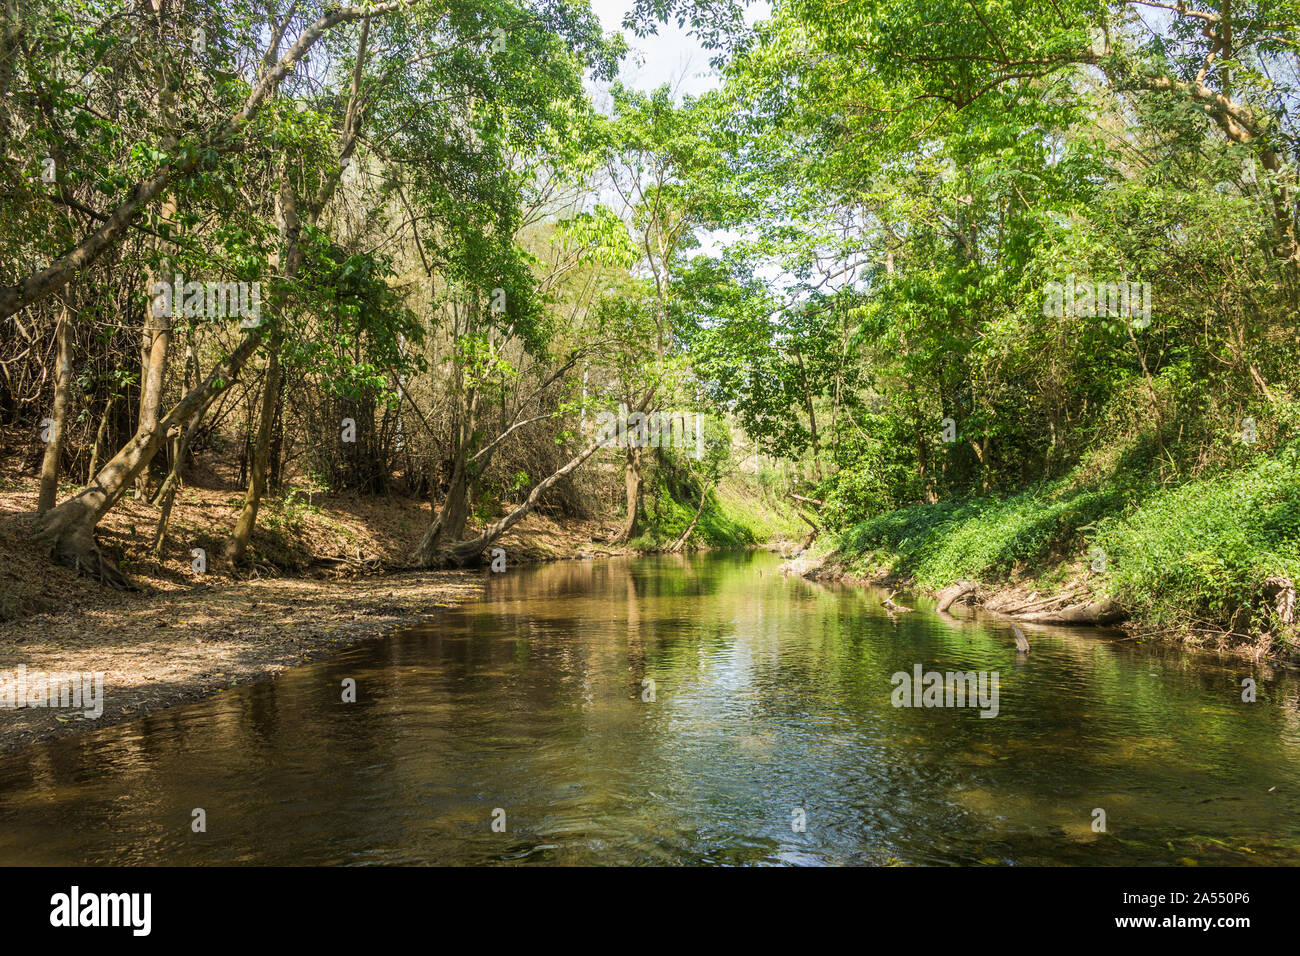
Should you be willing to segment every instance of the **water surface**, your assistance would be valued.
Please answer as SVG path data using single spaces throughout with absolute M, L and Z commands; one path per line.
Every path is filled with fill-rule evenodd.
M 568 562 L 489 575 L 487 596 L 394 637 L 348 649 L 267 682 L 0 758 L 0 864 L 51 864 L 1147 864 L 1300 863 L 1300 691 L 1294 674 L 1137 645 L 1107 631 L 1030 628 L 1031 654 L 1018 658 L 1008 623 L 990 619 L 939 617 L 925 603 L 892 621 L 869 591 L 829 588 L 779 574 L 774 555 L 748 554 Z M 988 720 L 975 708 L 896 708 L 890 676 L 918 665 L 926 670 L 999 672 L 999 714 Z M 1258 702 L 1241 702 L 1244 677 L 1258 680 Z M 341 702 L 343 680 L 356 680 L 357 702 Z M 207 832 L 192 832 L 193 809 L 206 811 Z M 1106 813 L 1106 833 L 1094 831 L 1095 810 Z

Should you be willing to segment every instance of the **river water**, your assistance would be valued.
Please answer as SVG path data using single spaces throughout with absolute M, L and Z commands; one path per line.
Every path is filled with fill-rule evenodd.
M 924 601 L 892 621 L 870 591 L 822 586 L 779 574 L 775 556 L 756 553 L 566 562 L 490 575 L 485 597 L 389 638 L 344 650 L 265 682 L 77 737 L 36 745 L 0 759 L 0 864 L 1149 864 L 1300 863 L 1300 689 L 1293 673 L 1133 644 L 1114 631 L 1027 628 L 1032 652 L 1018 657 L 1009 624 L 964 612 L 944 619 Z M 930 671 L 998 673 L 997 716 L 987 707 L 898 707 L 893 674 Z M 1258 701 L 1243 703 L 1241 681 L 1257 680 Z M 356 681 L 356 702 L 342 702 L 344 680 Z M 194 832 L 195 809 L 202 809 L 207 831 Z

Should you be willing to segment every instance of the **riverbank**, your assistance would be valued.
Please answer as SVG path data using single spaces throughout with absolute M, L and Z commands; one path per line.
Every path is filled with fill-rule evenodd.
M 161 555 L 155 557 L 150 543 L 159 512 L 144 500 L 124 500 L 106 518 L 99 531 L 100 544 L 128 574 L 137 591 L 121 592 L 51 562 L 11 518 L 35 509 L 35 488 L 26 483 L 0 491 L 0 676 L 24 667 L 29 688 L 45 674 L 102 673 L 105 699 L 103 714 L 91 720 L 76 708 L 0 708 L 0 753 L 46 739 L 84 732 L 273 676 L 329 650 L 381 637 L 480 594 L 486 570 L 387 573 L 383 566 L 411 550 L 428 519 L 429 506 L 414 499 L 292 494 L 268 501 L 254 542 L 252 567 L 237 571 L 211 558 L 201 574 L 194 568 L 193 548 L 217 556 L 222 542 L 214 533 L 233 508 L 228 489 L 186 487 L 178 498 Z M 570 557 L 629 553 L 609 543 L 618 528 L 614 521 L 558 521 L 533 513 L 500 540 L 509 566 Z
M 1009 617 L 1052 623 L 1119 624 L 1137 639 L 1167 641 L 1252 658 L 1294 663 L 1300 659 L 1300 637 L 1296 609 L 1296 582 L 1300 582 L 1300 455 L 1294 447 L 1276 457 L 1260 459 L 1240 470 L 1163 489 L 1116 481 L 1046 484 L 1014 496 L 958 499 L 901 508 L 871 518 L 823 540 L 817 556 L 806 556 L 790 570 L 812 577 L 845 580 L 939 597 L 961 592 L 960 600 Z
M 0 708 L 0 753 L 43 740 L 90 731 L 167 707 L 208 697 L 239 685 L 268 679 L 323 652 L 386 636 L 481 594 L 486 569 L 385 573 L 377 569 L 393 534 L 400 531 L 405 502 L 392 502 L 367 519 L 343 512 L 326 501 L 299 519 L 297 530 L 279 542 L 300 560 L 286 568 L 261 564 L 242 576 L 221 567 L 199 576 L 174 545 L 161 561 L 125 559 L 138 592 L 119 592 L 49 562 L 12 526 L 0 522 L 0 574 L 11 619 L 0 622 L 0 676 L 24 666 L 29 687 L 46 674 L 102 673 L 105 709 L 92 720 L 76 708 Z M 581 522 L 565 528 L 543 516 L 532 515 L 501 540 L 511 565 L 575 556 L 629 553 L 592 539 L 614 534 L 600 522 Z M 130 502 L 123 505 L 104 529 L 108 548 L 131 540 L 133 519 L 142 518 L 146 502 Z
M 1025 626 L 1034 650 L 1020 660 L 1006 623 L 961 611 L 943 623 L 924 606 L 891 620 L 862 595 L 783 578 L 776 555 L 716 553 L 690 557 L 551 562 L 498 578 L 484 572 L 489 593 L 423 627 L 318 657 L 273 679 L 89 733 L 0 755 L 0 862 L 54 865 L 1013 865 L 1295 864 L 1300 858 L 1300 674 L 1233 661 L 1191 660 L 1180 650 L 1138 646 L 1113 633 Z M 997 719 L 983 719 L 979 705 L 897 707 L 895 675 L 925 671 L 997 671 Z M 806 832 L 791 832 L 790 812 L 813 792 Z M 1243 703 L 1239 687 L 1245 676 L 1258 682 L 1258 703 Z M 341 681 L 357 679 L 357 704 L 340 705 Z M 864 811 L 863 792 L 890 794 L 887 807 Z M 509 821 L 506 836 L 489 826 L 499 805 Z M 194 834 L 192 811 L 202 807 L 209 832 Z M 1092 828 L 1098 806 L 1107 813 L 1107 833 Z
M 273 678 L 281 671 L 329 650 L 375 639 L 438 614 L 441 610 L 479 595 L 484 572 L 452 571 L 370 576 L 346 582 L 281 578 L 247 582 L 234 586 L 202 586 L 139 597 L 97 607 L 46 613 L 0 625 L 0 673 L 25 666 L 29 688 L 46 674 L 95 673 L 103 674 L 103 713 L 92 719 L 78 709 L 34 707 L 0 710 L 0 753 L 42 740 L 90 731 L 167 707 L 204 698 L 244 684 Z

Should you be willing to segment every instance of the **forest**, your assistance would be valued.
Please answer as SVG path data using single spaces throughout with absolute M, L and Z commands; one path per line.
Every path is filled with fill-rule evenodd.
M 1021 876 L 973 881 L 995 910 L 1058 912 L 1073 933 L 1144 905 L 1135 884 L 1067 883 L 1064 867 L 1300 866 L 1300 0 L 0 0 L 0 866 L 31 866 L 3 912 L 71 928 L 128 884 L 164 932 L 183 909 L 191 943 L 205 908 L 289 927 L 346 925 L 344 912 L 425 915 L 429 898 L 339 896 L 338 919 L 302 918 L 334 900 L 309 875 L 258 888 L 247 867 L 590 866 L 994 866 Z M 1284 920 L 1283 881 L 1262 896 L 1237 873 L 1217 883 L 1160 883 L 1213 895 L 1215 927 Z M 970 890 L 879 878 L 890 917 Z M 125 881 L 56 868 L 157 866 L 161 875 Z
M 106 598 L 305 574 L 345 580 L 544 557 L 768 546 L 819 556 L 835 573 L 936 592 L 962 582 L 968 598 L 1023 611 L 1097 606 L 1143 633 L 1287 654 L 1296 646 L 1295 581 L 1300 580 L 1298 3 L 1188 0 L 774 0 L 637 0 L 610 31 L 583 0 L 389 0 L 351 6 L 282 0 L 5 0 L 0 49 L 0 441 L 3 445 L 0 620 Z M 632 44 L 674 24 L 709 51 L 715 83 L 699 94 L 625 84 L 621 73 Z

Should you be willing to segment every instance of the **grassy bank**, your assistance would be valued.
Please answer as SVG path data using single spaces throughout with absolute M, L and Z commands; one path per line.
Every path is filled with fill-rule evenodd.
M 1091 594 L 1114 598 L 1129 616 L 1129 626 L 1138 634 L 1166 636 L 1195 643 L 1243 644 L 1278 654 L 1295 653 L 1296 628 L 1283 625 L 1265 594 L 1270 577 L 1300 581 L 1300 447 L 1293 445 L 1273 457 L 1258 459 L 1243 469 L 1166 488 L 1148 487 L 1138 478 L 1114 478 L 1085 486 L 1066 479 L 1005 498 L 977 497 L 902 508 L 870 518 L 844 531 L 835 542 L 837 563 L 848 573 L 871 577 L 890 575 L 924 590 L 937 590 L 960 579 L 974 580 L 991 589 L 1018 587 L 1046 592 L 1070 582 L 1085 582 Z
M 782 499 L 779 489 L 781 482 L 774 471 L 757 474 L 732 474 L 709 486 L 704 498 L 704 505 L 690 539 L 691 548 L 741 548 L 772 544 L 797 542 L 806 535 L 807 529 L 788 499 Z M 655 470 L 647 491 L 645 517 L 638 535 L 629 544 L 633 551 L 654 552 L 669 546 L 690 526 L 699 504 L 700 492 L 699 478 L 667 467 Z

